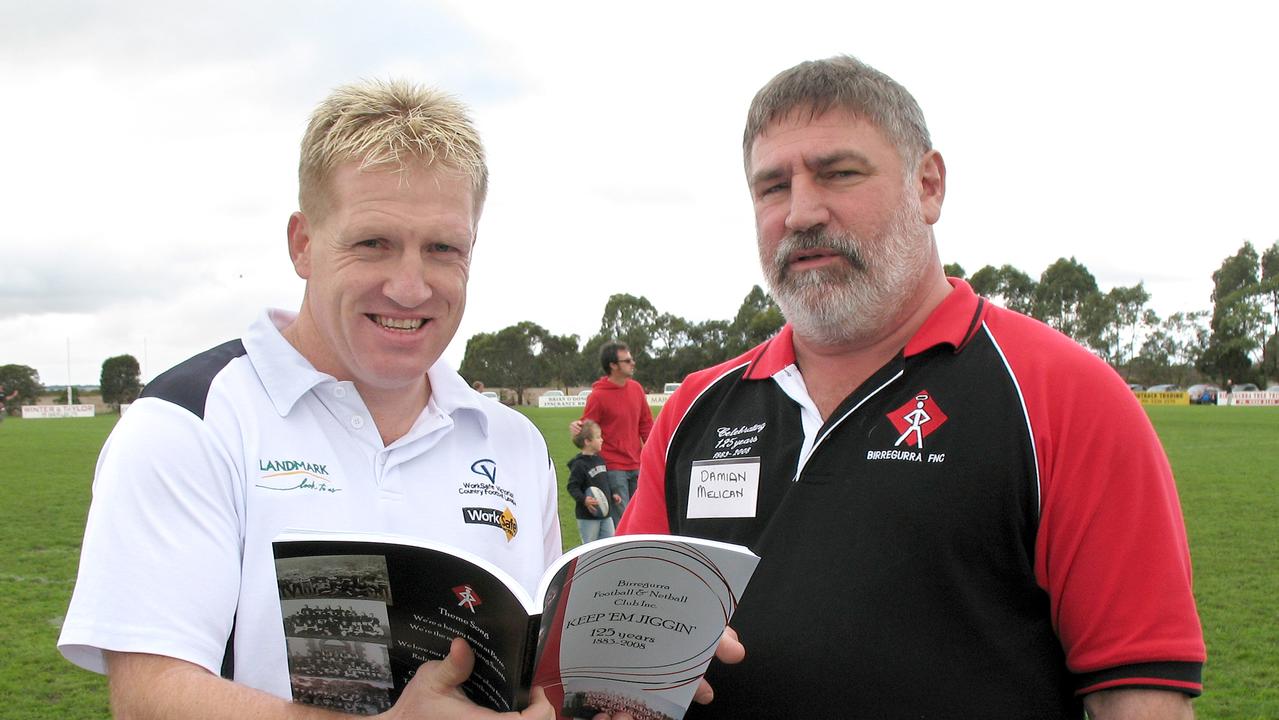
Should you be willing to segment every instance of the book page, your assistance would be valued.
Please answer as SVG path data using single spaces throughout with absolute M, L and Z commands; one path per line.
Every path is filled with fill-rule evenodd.
M 534 684 L 544 687 L 560 718 L 589 718 L 600 712 L 628 712 L 638 720 L 682 719 L 758 559 L 743 547 L 669 536 L 624 536 L 593 543 L 569 554 L 543 585 L 544 609 Z

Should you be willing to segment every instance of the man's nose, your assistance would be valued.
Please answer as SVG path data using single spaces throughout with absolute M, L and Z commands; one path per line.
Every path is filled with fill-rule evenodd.
M 789 195 L 789 207 L 786 219 L 786 228 L 793 233 L 803 231 L 826 224 L 830 221 L 830 215 L 823 192 L 810 178 L 798 176 L 792 179 Z
M 403 308 L 417 307 L 431 297 L 432 292 L 428 277 L 428 270 L 426 260 L 413 252 L 405 252 L 397 261 L 384 285 L 384 295 Z

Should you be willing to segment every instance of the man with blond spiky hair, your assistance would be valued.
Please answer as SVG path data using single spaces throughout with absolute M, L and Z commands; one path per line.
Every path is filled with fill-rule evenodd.
M 306 290 L 298 313 L 267 309 L 243 337 L 202 353 L 156 378 L 113 431 L 99 460 L 75 593 L 59 641 L 60 651 L 78 665 L 109 675 L 112 708 L 118 718 L 333 718 L 333 711 L 289 702 L 292 693 L 270 540 L 285 528 L 395 533 L 453 543 L 500 566 L 533 593 L 543 569 L 561 553 L 555 477 L 542 436 L 522 415 L 479 395 L 440 359 L 463 317 L 469 269 L 487 184 L 484 150 L 463 106 L 445 94 L 401 82 L 364 82 L 338 88 L 315 110 L 301 146 L 299 206 L 288 222 L 288 249 Z M 393 707 L 381 706 L 387 718 L 552 718 L 554 713 L 539 689 L 525 712 L 500 714 L 473 705 L 458 688 L 470 675 L 475 657 L 465 641 L 454 639 L 446 658 L 423 665 Z M 513 517 L 499 526 L 476 519 Z

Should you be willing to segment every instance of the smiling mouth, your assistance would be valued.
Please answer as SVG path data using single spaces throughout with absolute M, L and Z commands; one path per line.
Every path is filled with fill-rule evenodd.
M 395 331 L 408 333 L 416 331 L 426 323 L 426 320 L 422 318 L 393 318 L 379 315 L 369 314 L 365 316 L 382 328 Z

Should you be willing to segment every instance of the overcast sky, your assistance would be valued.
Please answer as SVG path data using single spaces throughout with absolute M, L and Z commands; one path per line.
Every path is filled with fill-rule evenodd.
M 558 334 L 593 335 L 611 293 L 645 295 L 658 309 L 696 321 L 731 318 L 753 284 L 760 284 L 750 204 L 742 177 L 739 134 L 753 93 L 775 73 L 802 60 L 850 52 L 893 76 L 917 96 L 948 169 L 948 193 L 937 235 L 942 258 L 968 269 L 1009 263 L 1036 278 L 1055 258 L 1074 256 L 1094 273 L 1102 289 L 1143 281 L 1159 314 L 1210 308 L 1211 273 L 1247 239 L 1260 251 L 1279 239 L 1279 150 L 1276 143 L 1279 9 L 1275 3 L 782 2 L 352 2 L 225 0 L 219 2 L 0 0 L 0 136 L 5 138 L 0 198 L 0 362 L 34 366 L 45 383 L 97 384 L 103 359 L 128 352 L 142 361 L 144 381 L 194 353 L 240 335 L 264 305 L 296 309 L 303 289 L 288 260 L 284 227 L 296 204 L 296 150 L 310 110 L 332 87 L 362 77 L 405 77 L 453 91 L 471 106 L 489 152 L 492 183 L 473 263 L 466 319 L 445 358 L 458 365 L 468 336 L 530 319 Z

